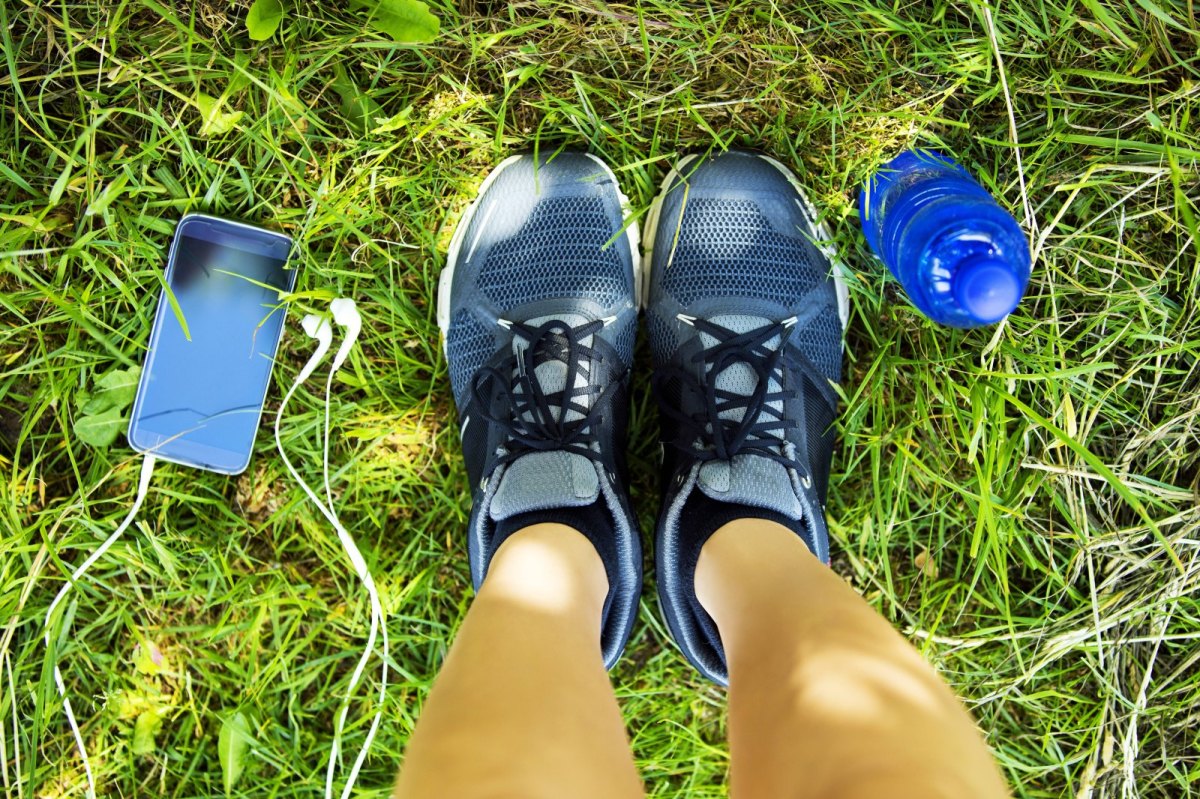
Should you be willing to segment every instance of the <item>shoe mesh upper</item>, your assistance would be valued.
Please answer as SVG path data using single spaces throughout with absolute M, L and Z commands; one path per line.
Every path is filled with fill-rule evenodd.
M 612 225 L 600 197 L 558 197 L 542 199 L 536 206 L 520 232 L 495 246 L 480 271 L 478 283 L 480 289 L 498 308 L 507 308 L 557 297 L 587 297 L 605 308 L 615 304 L 627 293 L 625 269 L 617 247 L 626 246 L 621 238 L 605 247 L 612 235 Z
M 804 420 L 807 446 L 807 459 L 812 469 L 813 478 L 816 482 L 816 488 L 822 503 L 826 500 L 832 448 L 831 438 L 835 412 L 813 387 L 805 384 L 804 389 L 806 411 Z
M 669 266 L 663 272 L 663 285 L 684 307 L 703 297 L 731 296 L 788 302 L 814 288 L 825 277 L 826 265 L 813 258 L 812 250 L 802 241 L 782 235 L 772 229 L 753 202 L 721 199 L 692 199 L 686 204 L 682 226 L 688 232 L 679 242 Z
M 800 350 L 808 356 L 824 377 L 834 382 L 840 382 L 842 360 L 840 346 L 842 335 L 842 327 L 836 306 L 830 305 L 793 335 L 792 340 Z
M 648 336 L 652 350 L 661 358 L 665 359 L 673 353 L 679 345 L 679 341 L 670 324 L 657 313 L 647 313 L 646 318 Z
M 612 344 L 624 362 L 628 364 L 632 362 L 637 330 L 638 318 L 636 314 L 629 314 L 626 318 L 616 323 Z
M 472 377 L 475 373 L 491 356 L 495 349 L 493 333 L 483 326 L 467 308 L 463 308 L 454 314 L 451 323 L 455 334 L 447 338 L 447 360 L 450 374 L 452 390 L 457 402 L 465 406 L 464 400 Z

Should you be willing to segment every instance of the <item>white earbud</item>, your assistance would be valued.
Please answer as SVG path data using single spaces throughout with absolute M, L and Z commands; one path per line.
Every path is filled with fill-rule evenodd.
M 334 358 L 332 369 L 336 372 L 343 364 L 348 357 L 360 333 L 362 324 L 354 299 L 341 297 L 332 301 L 330 308 L 335 323 L 346 328 L 345 336 Z
M 316 350 L 297 376 L 295 382 L 298 384 L 304 382 L 311 375 L 330 348 L 332 343 L 332 329 L 328 321 L 315 314 L 309 314 L 303 318 L 301 324 L 307 335 L 318 340 L 318 345 Z

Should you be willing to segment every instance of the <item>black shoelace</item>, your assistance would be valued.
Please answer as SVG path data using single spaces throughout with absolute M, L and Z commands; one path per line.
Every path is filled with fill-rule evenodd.
M 680 424 L 679 434 L 671 444 L 691 457 L 704 461 L 732 459 L 736 454 L 749 453 L 771 459 L 804 474 L 808 471 L 803 464 L 787 455 L 787 432 L 799 424 L 782 413 L 782 403 L 797 397 L 797 390 L 787 388 L 784 371 L 804 367 L 804 362 L 786 346 L 794 328 L 790 320 L 770 323 L 742 334 L 707 320 L 687 318 L 687 322 L 701 332 L 716 339 L 716 343 L 693 354 L 689 364 L 672 364 L 657 372 L 654 379 L 655 394 L 663 398 L 666 381 L 679 380 L 682 396 L 678 408 L 667 402 L 662 403 L 663 412 Z M 737 364 L 752 369 L 757 381 L 750 395 L 718 388 L 718 377 Z M 778 336 L 778 344 L 773 349 L 766 344 Z M 702 407 L 698 413 L 688 413 L 682 409 Z M 776 392 L 769 389 L 772 380 L 780 387 Z
M 497 465 L 510 462 L 530 451 L 567 451 L 598 461 L 601 457 L 592 445 L 594 429 L 603 422 L 602 414 L 613 394 L 616 382 L 602 387 L 590 378 L 590 370 L 595 370 L 604 357 L 600 352 L 581 343 L 604 327 L 603 321 L 598 320 L 573 327 L 559 320 L 551 320 L 536 327 L 516 321 L 508 324 L 512 332 L 526 340 L 527 345 L 500 368 L 485 367 L 476 374 L 472 382 L 473 400 L 482 417 L 505 428 L 508 439 Z M 537 366 L 552 359 L 567 365 L 562 391 L 545 391 L 536 374 Z M 500 386 L 499 393 L 493 394 L 495 385 Z

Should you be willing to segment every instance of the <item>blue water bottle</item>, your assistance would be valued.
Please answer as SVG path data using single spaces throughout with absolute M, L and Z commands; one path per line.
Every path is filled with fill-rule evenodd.
M 931 320 L 949 326 L 964 328 L 994 324 L 1008 315 L 1020 301 L 1029 278 L 1031 259 L 1027 241 L 1016 220 L 966 171 L 950 159 L 931 151 L 906 151 L 875 173 L 860 194 L 860 216 L 865 236 L 871 248 L 903 286 L 914 305 Z

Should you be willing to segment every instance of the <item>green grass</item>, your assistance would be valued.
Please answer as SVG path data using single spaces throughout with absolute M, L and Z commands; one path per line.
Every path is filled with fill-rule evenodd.
M 613 163 L 639 214 L 679 153 L 738 145 L 761 147 L 798 168 L 825 209 L 853 278 L 844 408 L 828 513 L 836 540 L 835 568 L 914 641 L 969 702 L 1019 797 L 1194 797 L 1200 795 L 1200 91 L 1200 13 L 1189 0 L 1005 0 L 987 15 L 980 3 L 756 2 L 434 2 L 443 32 L 430 46 L 394 46 L 349 12 L 292 1 L 280 34 L 258 46 L 244 32 L 245 2 L 140 0 L 100 3 L 17 0 L 0 5 L 0 676 L 1 779 L 8 797 L 81 796 L 83 775 L 42 655 L 40 619 L 65 573 L 104 538 L 131 502 L 140 460 L 121 441 L 96 450 L 73 435 L 81 397 L 102 373 L 142 361 L 169 232 L 181 214 L 195 209 L 257 221 L 296 235 L 301 273 L 292 318 L 340 293 L 358 297 L 366 322 L 360 348 L 337 384 L 334 455 L 341 513 L 380 578 L 399 677 L 359 793 L 384 797 L 423 699 L 471 597 L 463 529 L 469 499 L 432 305 L 452 226 L 490 165 L 525 147 L 585 146 Z M 240 709 L 253 719 L 254 742 L 238 796 L 317 796 L 335 711 L 365 632 L 368 609 L 330 531 L 290 483 L 265 433 L 247 473 L 234 479 L 161 465 L 139 522 L 72 597 L 64 670 L 107 796 L 224 796 L 217 747 L 221 718 Z M 956 332 L 923 321 L 867 252 L 855 218 L 855 187 L 886 156 L 914 142 L 953 152 L 1028 225 L 1037 251 L 1034 279 L 1021 309 L 998 329 Z M 665 633 L 650 583 L 630 650 L 613 674 L 640 766 L 655 796 L 725 796 L 724 694 L 690 671 Z M 657 430 L 642 351 L 631 450 L 635 501 L 648 531 L 656 508 Z M 315 389 L 299 392 L 286 426 L 287 444 L 315 478 L 321 401 Z M 364 132 L 341 107 L 339 68 L 392 124 Z M 233 132 L 202 136 L 198 91 L 244 113 Z M 307 353 L 295 324 L 286 333 L 269 411 Z M 131 754 L 134 715 L 156 707 L 165 715 L 151 755 Z M 154 642 L 168 657 L 165 673 L 139 674 L 132 655 L 139 641 Z M 352 712 L 351 748 L 366 731 L 368 690 Z

